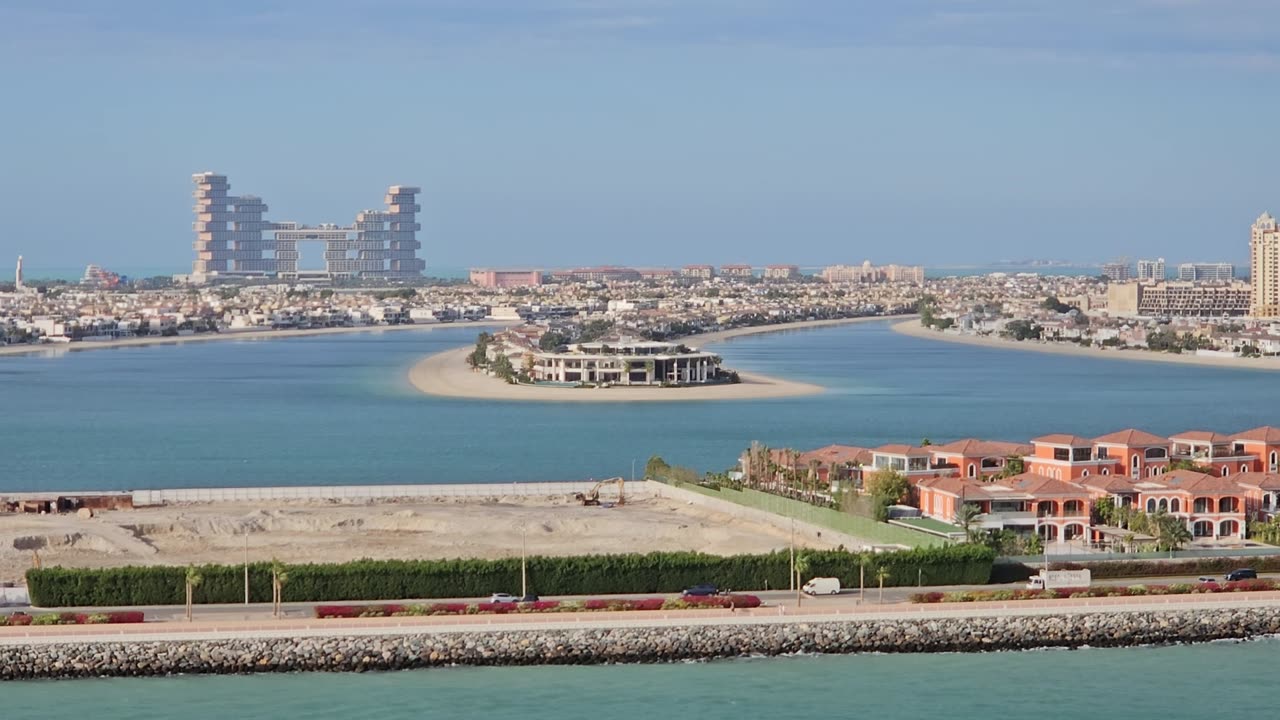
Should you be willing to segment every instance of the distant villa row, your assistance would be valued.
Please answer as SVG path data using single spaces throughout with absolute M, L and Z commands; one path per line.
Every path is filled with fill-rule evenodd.
M 963 505 L 977 506 L 979 528 L 1039 534 L 1043 540 L 1103 543 L 1133 534 L 1107 524 L 1098 511 L 1103 505 L 1177 517 L 1199 544 L 1244 540 L 1247 520 L 1266 520 L 1280 513 L 1280 429 L 1266 426 L 1228 435 L 1207 431 L 1187 431 L 1167 438 L 1130 428 L 1091 439 L 1062 433 L 1040 436 L 1027 443 L 965 439 L 939 445 L 893 444 L 870 448 L 838 444 L 807 451 L 753 447 L 740 460 L 743 480 L 752 487 L 776 487 L 798 478 L 833 494 L 843 487 L 861 488 L 878 471 L 894 471 L 906 477 L 910 486 L 910 502 L 926 517 L 954 524 Z
M 640 269 L 615 266 L 597 266 L 545 272 L 535 269 L 504 269 L 474 268 L 470 270 L 469 281 L 478 287 L 501 288 L 537 286 L 547 281 L 557 283 L 590 282 L 637 282 L 649 280 L 671 280 L 712 281 L 717 279 L 747 281 L 758 279 L 768 282 L 786 282 L 806 279 L 798 265 L 780 264 L 762 266 L 759 273 L 752 265 L 731 264 L 718 267 L 704 264 L 685 265 L 681 269 L 659 268 Z M 823 268 L 814 278 L 831 283 L 871 283 L 892 282 L 922 285 L 925 280 L 924 267 L 903 265 L 873 266 L 869 260 L 859 265 L 834 265 Z

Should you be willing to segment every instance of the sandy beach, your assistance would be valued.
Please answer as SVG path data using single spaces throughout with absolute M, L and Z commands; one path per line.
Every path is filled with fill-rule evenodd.
M 223 341 L 270 340 L 323 335 L 417 331 L 465 327 L 484 328 L 514 324 L 509 321 L 482 321 L 471 323 L 442 323 L 301 329 L 228 331 L 195 335 L 168 337 L 155 336 L 140 338 L 129 338 L 111 341 L 99 341 L 0 346 L 0 356 L 36 354 L 57 355 L 68 352 L 183 344 Z
M 626 506 L 585 508 L 566 495 L 550 497 L 505 496 L 488 500 L 469 498 L 389 502 L 381 501 L 338 503 L 325 501 L 209 502 L 101 512 L 97 516 L 0 514 L 0 580 L 18 580 L 32 563 L 35 550 L 44 566 L 107 567 L 130 565 L 174 565 L 239 562 L 244 558 L 247 537 L 250 559 L 260 561 L 275 557 L 286 563 L 339 562 L 359 559 L 466 558 L 497 558 L 518 555 L 524 526 L 530 554 L 567 555 L 687 550 L 723 555 L 766 552 L 789 547 L 789 533 L 772 525 L 733 517 L 702 505 L 661 498 L 629 498 Z M 807 546 L 830 548 L 812 540 L 799 538 Z
M 741 383 L 698 387 L 665 388 L 654 387 L 567 388 L 563 387 L 538 387 L 508 384 L 467 367 L 465 358 L 473 348 L 464 347 L 429 356 L 415 364 L 409 372 L 410 383 L 421 392 L 433 395 L 476 399 L 556 402 L 667 402 L 717 400 L 753 400 L 811 395 L 825 392 L 822 386 L 756 374 L 739 372 Z M 690 336 L 681 341 L 700 348 L 744 336 L 895 319 L 903 316 L 877 316 L 815 321 L 741 328 Z
M 896 332 L 924 339 L 1000 349 L 1007 349 L 1102 359 L 1166 363 L 1249 370 L 1280 371 L 1280 358 L 1255 358 L 1211 357 L 1182 354 L 1159 353 L 1142 350 L 1125 350 L 1084 347 L 1069 343 L 1009 340 L 996 337 L 984 337 L 941 332 L 924 328 L 917 319 L 895 323 L 891 328 Z

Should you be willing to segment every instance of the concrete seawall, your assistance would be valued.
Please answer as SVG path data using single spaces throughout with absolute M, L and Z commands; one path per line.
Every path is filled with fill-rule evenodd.
M 1280 633 L 1280 607 L 1233 608 L 983 617 L 658 627 L 556 629 L 421 634 L 79 643 L 8 645 L 0 669 L 0 679 L 68 678 L 315 671 L 365 671 L 414 669 L 454 666 L 566 665 L 673 662 L 757 655 L 945 652 L 972 652 L 1050 648 L 1109 647 L 1196 642 L 1254 637 Z

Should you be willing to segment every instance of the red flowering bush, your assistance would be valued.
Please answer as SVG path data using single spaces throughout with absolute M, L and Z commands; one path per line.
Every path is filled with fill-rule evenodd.
M 673 601 L 662 597 L 634 599 L 614 599 L 596 598 L 578 602 L 544 601 L 525 603 L 436 603 L 416 605 L 319 605 L 315 607 L 316 618 L 343 618 L 421 615 L 447 615 L 568 612 L 585 611 L 652 611 L 664 609 L 699 608 L 755 608 L 763 604 L 756 595 L 728 595 L 704 597 L 682 597 Z
M 16 613 L 6 616 L 0 615 L 0 626 L 57 625 L 108 624 L 127 624 L 144 622 L 144 613 L 140 611 L 122 611 L 103 613 L 41 613 L 34 615 L 23 613 Z

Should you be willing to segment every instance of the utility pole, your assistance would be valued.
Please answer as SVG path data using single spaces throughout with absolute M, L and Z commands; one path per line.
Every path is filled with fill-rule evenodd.
M 790 590 L 796 590 L 795 567 L 795 528 L 794 517 L 791 521 L 790 548 L 790 567 L 789 576 Z
M 636 461 L 634 458 L 631 462 L 631 481 L 634 482 L 635 480 L 635 469 Z
M 245 535 L 244 568 L 244 604 L 248 605 L 250 601 L 249 572 L 249 539 L 248 530 L 246 530 Z

